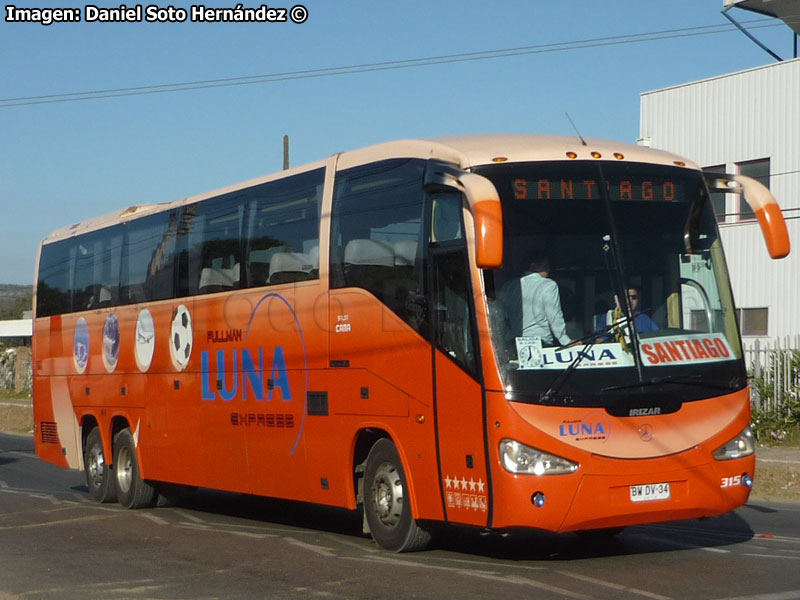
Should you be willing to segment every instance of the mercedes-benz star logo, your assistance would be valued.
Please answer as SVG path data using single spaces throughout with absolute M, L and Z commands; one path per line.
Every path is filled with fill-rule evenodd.
M 654 435 L 652 428 L 649 424 L 645 424 L 638 428 L 638 433 L 641 440 L 647 442 L 651 441 L 653 439 Z

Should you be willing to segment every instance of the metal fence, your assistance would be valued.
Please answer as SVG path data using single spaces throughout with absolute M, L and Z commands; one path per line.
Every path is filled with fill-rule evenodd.
M 751 345 L 744 344 L 745 359 L 751 378 L 751 400 L 753 407 L 768 410 L 776 410 L 786 408 L 788 403 L 797 400 L 800 392 L 800 335 L 786 337 L 763 344 L 757 339 Z

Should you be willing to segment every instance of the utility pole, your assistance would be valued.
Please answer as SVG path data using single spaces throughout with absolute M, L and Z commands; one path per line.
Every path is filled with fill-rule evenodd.
M 290 166 L 289 157 L 289 136 L 284 134 L 283 139 L 283 169 L 288 170 Z

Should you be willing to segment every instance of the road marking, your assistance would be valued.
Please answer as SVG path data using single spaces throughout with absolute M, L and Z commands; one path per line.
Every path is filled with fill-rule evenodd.
M 800 560 L 800 556 L 783 556 L 772 554 L 745 553 L 743 553 L 743 556 L 749 556 L 753 557 L 762 558 L 775 559 L 780 558 L 792 560 Z
M 172 512 L 177 514 L 190 521 L 194 523 L 202 524 L 206 521 L 194 515 L 183 510 L 176 509 L 172 509 Z
M 293 545 L 310 551 L 325 557 L 332 558 L 337 556 L 332 548 L 325 547 L 314 544 L 310 544 L 293 538 L 285 537 L 284 540 Z
M 34 498 L 46 500 L 54 504 L 61 504 L 61 501 L 57 499 L 54 495 L 50 494 L 38 493 L 31 493 L 30 496 Z
M 800 590 L 795 590 L 779 593 L 769 593 L 745 596 L 733 597 L 727 597 L 723 600 L 796 600 L 800 599 Z
M 267 533 L 260 533 L 244 531 L 235 531 L 222 524 L 211 525 L 205 524 L 183 523 L 178 523 L 174 525 L 174 527 L 196 531 L 228 534 L 257 539 L 275 538 L 280 536 Z
M 260 534 L 251 532 L 241 531 L 237 531 L 225 530 L 222 532 L 242 537 L 250 538 L 255 539 L 264 539 L 272 537 L 278 537 L 266 534 Z
M 137 512 L 136 515 L 140 517 L 145 518 L 159 525 L 169 525 L 169 521 L 166 520 L 154 514 L 145 512 Z
M 547 584 L 530 578 L 511 575 L 504 575 L 494 571 L 488 571 L 470 570 L 462 568 L 431 565 L 410 560 L 379 556 L 371 556 L 360 558 L 345 557 L 345 560 L 353 560 L 385 564 L 430 570 L 439 570 L 466 576 L 509 584 L 524 586 L 547 591 L 578 600 L 591 600 L 591 596 L 573 592 L 564 588 Z
M 597 585 L 606 587 L 629 594 L 633 594 L 642 596 L 656 600 L 671 600 L 671 597 L 665 596 L 639 589 L 625 586 L 604 580 L 575 573 L 568 571 L 554 571 L 565 576 Z
M 7 530 L 28 529 L 46 527 L 55 525 L 68 524 L 84 521 L 95 521 L 100 519 L 111 518 L 115 517 L 117 515 L 108 515 L 104 516 L 92 515 L 82 517 L 77 517 L 72 519 L 68 519 L 23 525 L 7 526 L 4 527 L 0 526 L 0 530 Z
M 328 537 L 337 544 L 350 547 L 362 552 L 373 553 L 379 553 L 384 551 L 379 549 L 371 542 L 365 539 L 363 543 L 354 542 L 348 539 L 338 539 L 333 534 L 329 534 Z
M 760 540 L 767 540 L 771 542 L 778 541 L 791 543 L 796 544 L 800 544 L 800 538 L 796 537 L 776 535 L 772 534 L 755 534 L 754 537 Z

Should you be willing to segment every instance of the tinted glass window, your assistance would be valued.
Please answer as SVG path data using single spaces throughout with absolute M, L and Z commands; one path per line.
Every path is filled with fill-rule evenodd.
M 76 261 L 72 308 L 76 311 L 113 306 L 119 303 L 119 281 L 121 256 L 123 241 L 123 226 L 118 226 L 96 231 L 75 239 L 75 249 Z
M 37 316 L 42 317 L 69 312 L 71 308 L 71 283 L 74 260 L 74 240 L 65 240 L 42 246 L 37 291 Z
M 242 197 L 246 204 L 248 217 L 246 259 L 246 280 L 249 287 L 314 279 L 319 275 L 319 244 L 320 208 L 324 178 L 324 168 L 256 186 L 247 190 Z
M 333 212 L 331 258 L 331 284 L 333 288 L 358 287 L 368 290 L 407 322 L 411 321 L 408 299 L 419 291 L 422 250 L 423 210 L 424 195 L 422 185 L 425 161 L 413 159 L 396 159 L 372 164 L 343 171 L 337 174 Z
M 170 211 L 135 220 L 128 223 L 126 252 L 123 261 L 120 291 L 120 303 L 133 303 L 170 298 L 174 296 L 174 257 L 176 245 L 176 237 L 179 223 L 177 211 Z
M 240 288 L 241 264 L 241 234 L 244 204 L 233 195 L 227 195 L 220 198 L 184 207 L 182 218 L 184 225 L 180 230 L 185 233 L 181 245 L 187 256 L 185 285 L 181 285 L 180 295 L 188 295 L 210 293 Z
M 170 211 L 154 214 L 112 227 L 43 246 L 39 267 L 37 315 L 42 316 L 184 296 L 318 278 L 320 210 L 325 169 L 318 170 L 247 188 Z

